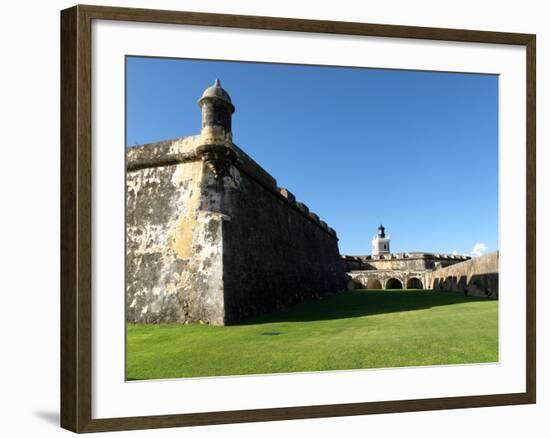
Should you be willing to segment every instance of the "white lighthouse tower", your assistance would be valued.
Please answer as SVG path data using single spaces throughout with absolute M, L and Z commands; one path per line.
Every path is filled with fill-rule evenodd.
M 385 228 L 381 224 L 378 228 L 377 236 L 374 237 L 372 241 L 372 255 L 379 255 L 390 254 L 390 235 L 386 236 L 385 232 Z

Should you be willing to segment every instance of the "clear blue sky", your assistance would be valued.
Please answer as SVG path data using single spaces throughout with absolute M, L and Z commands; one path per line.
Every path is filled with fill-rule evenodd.
M 236 108 L 233 118 L 233 141 L 276 178 L 279 186 L 286 187 L 338 232 L 340 251 L 344 254 L 370 254 L 372 238 L 381 222 L 391 236 L 391 252 L 421 251 L 470 253 L 476 243 L 485 245 L 488 251 L 498 250 L 498 76 L 486 75 L 351 68 L 129 57 L 127 63 L 127 146 L 200 133 L 200 111 L 197 101 L 205 88 L 219 78 L 231 97 Z

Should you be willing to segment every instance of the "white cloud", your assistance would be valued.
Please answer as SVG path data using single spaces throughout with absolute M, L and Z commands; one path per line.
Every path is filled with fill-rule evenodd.
M 455 250 L 453 250 L 452 253 L 452 255 L 458 255 L 458 252 Z
M 473 257 L 478 257 L 482 255 L 486 252 L 488 248 L 486 244 L 481 242 L 477 242 L 473 247 L 472 252 L 471 250 L 470 255 Z

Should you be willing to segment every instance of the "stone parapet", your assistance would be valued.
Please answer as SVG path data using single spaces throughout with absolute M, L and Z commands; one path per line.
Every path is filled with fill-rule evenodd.
M 127 171 L 131 172 L 142 169 L 175 165 L 188 162 L 203 160 L 209 161 L 205 152 L 211 151 L 214 145 L 209 143 L 204 144 L 201 135 L 184 137 L 137 146 L 127 149 L 127 158 L 126 163 Z M 230 158 L 229 162 L 265 188 L 284 201 L 291 207 L 297 210 L 331 236 L 337 239 L 337 233 L 324 222 L 303 203 L 297 201 L 295 195 L 287 189 L 278 187 L 276 180 L 247 154 L 232 142 L 229 146 L 224 146 L 235 155 L 227 154 Z M 211 169 L 217 173 L 215 162 L 210 160 Z M 222 150 L 223 144 L 218 146 Z

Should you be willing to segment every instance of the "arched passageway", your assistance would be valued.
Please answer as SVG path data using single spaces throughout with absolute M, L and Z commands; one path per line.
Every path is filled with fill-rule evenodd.
M 395 278 L 391 278 L 387 280 L 385 289 L 402 289 L 403 287 L 402 282 Z
M 421 280 L 418 278 L 415 277 L 408 279 L 406 286 L 407 289 L 423 289 L 423 284 Z
M 366 288 L 369 289 L 382 289 L 382 285 L 380 281 L 379 280 L 375 278 L 372 278 L 368 280 Z

